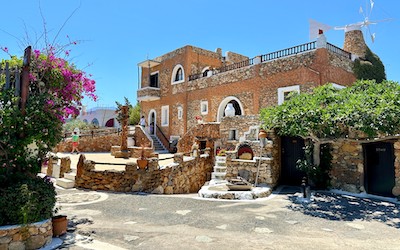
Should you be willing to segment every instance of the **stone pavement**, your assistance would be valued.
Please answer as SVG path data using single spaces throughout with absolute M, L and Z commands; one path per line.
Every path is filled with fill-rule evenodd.
M 57 189 L 58 195 L 58 203 L 61 207 L 61 213 L 68 215 L 70 222 L 70 232 L 63 236 L 64 244 L 60 249 L 319 249 L 400 249 L 400 204 L 394 200 L 383 200 L 368 196 L 358 197 L 345 193 L 314 192 L 310 202 L 302 202 L 298 188 L 283 187 L 268 197 L 251 201 L 231 201 L 200 198 L 197 194 L 179 195 L 152 195 L 141 193 L 127 193 L 97 192 L 76 189 L 68 190 Z

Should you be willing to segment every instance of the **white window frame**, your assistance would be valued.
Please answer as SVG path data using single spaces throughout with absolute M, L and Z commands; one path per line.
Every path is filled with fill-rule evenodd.
M 300 85 L 295 85 L 291 86 L 278 88 L 278 105 L 281 105 L 284 101 L 285 93 L 290 92 L 295 92 L 300 93 Z
M 181 64 L 177 64 L 174 68 L 172 72 L 171 79 L 171 84 L 177 84 L 185 82 L 185 72 L 183 66 Z M 175 77 L 177 72 L 180 69 L 182 69 L 182 79 L 178 81 L 175 81 Z
M 238 140 L 238 130 L 236 129 L 230 129 L 228 133 L 228 140 L 230 141 L 234 141 Z M 234 135 L 234 138 L 231 137 L 232 133 L 236 133 Z
M 201 101 L 200 108 L 201 114 L 204 115 L 208 114 L 208 101 Z
M 169 105 L 165 105 L 167 106 L 162 106 L 161 109 L 161 126 L 166 127 L 164 126 L 169 126 Z
M 212 71 L 211 71 L 209 66 L 208 66 L 204 68 L 203 69 L 201 72 L 201 76 L 204 77 L 210 77 L 212 75 Z M 206 76 L 203 76 L 203 75 L 205 71 L 208 71 Z
M 332 85 L 333 87 L 339 89 L 343 89 L 347 87 L 345 86 L 334 83 L 332 83 Z
M 179 120 L 182 120 L 183 116 L 183 107 L 179 106 L 177 109 L 177 114 L 178 112 L 177 116 Z

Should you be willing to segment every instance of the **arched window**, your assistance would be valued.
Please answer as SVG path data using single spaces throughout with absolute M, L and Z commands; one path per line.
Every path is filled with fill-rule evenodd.
M 217 118 L 217 122 L 220 122 L 225 115 L 225 108 L 227 107 L 228 103 L 231 103 L 235 110 L 235 115 L 245 115 L 244 112 L 243 106 L 239 99 L 233 96 L 229 96 L 222 100 L 221 102 L 218 109 Z
M 182 66 L 182 65 L 179 64 L 175 66 L 172 72 L 171 83 L 174 84 L 180 83 L 184 82 L 185 77 L 184 70 Z
M 179 81 L 183 80 L 183 73 L 182 68 L 179 68 L 176 73 L 175 77 L 175 81 Z
M 208 66 L 204 68 L 203 67 L 202 73 L 202 77 L 208 77 L 211 72 L 210 71 L 210 67 Z
M 95 118 L 94 118 L 91 123 L 92 124 L 96 126 L 97 128 L 99 125 L 99 121 Z

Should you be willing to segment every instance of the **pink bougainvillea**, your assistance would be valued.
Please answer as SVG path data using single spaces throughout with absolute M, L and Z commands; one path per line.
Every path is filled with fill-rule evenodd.
M 55 55 L 57 49 L 49 46 L 46 51 L 34 50 L 32 54 L 31 61 L 30 74 L 29 78 L 32 85 L 36 86 L 39 91 L 47 91 L 54 98 L 47 102 L 49 109 L 56 113 L 57 116 L 62 120 L 72 115 L 78 115 L 83 96 L 87 96 L 96 102 L 97 97 L 95 93 L 95 81 L 87 76 L 86 72 L 77 69 L 74 64 L 70 63 L 66 60 Z M 69 55 L 70 51 L 68 50 L 64 54 Z

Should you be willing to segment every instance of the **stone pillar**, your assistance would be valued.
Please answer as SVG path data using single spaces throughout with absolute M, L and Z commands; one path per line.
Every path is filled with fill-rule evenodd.
M 395 185 L 393 189 L 392 190 L 393 195 L 399 197 L 400 197 L 400 140 L 399 140 L 394 143 L 394 149 L 395 161 L 394 165 L 395 171 Z
M 122 106 L 121 111 L 120 111 L 122 115 L 121 126 L 122 126 L 121 139 L 121 151 L 126 151 L 128 148 L 127 142 L 128 128 L 128 121 L 129 115 L 128 110 L 129 112 L 129 107 L 125 105 L 126 106 Z

